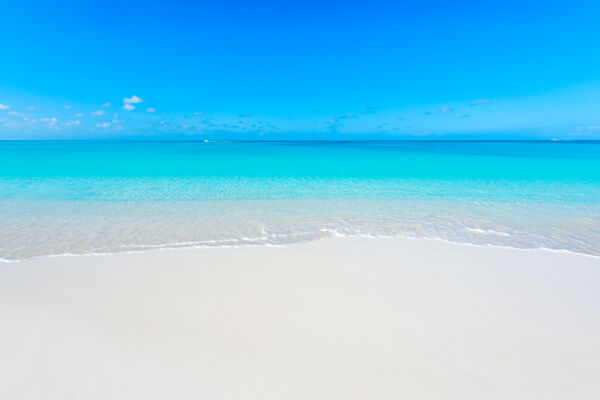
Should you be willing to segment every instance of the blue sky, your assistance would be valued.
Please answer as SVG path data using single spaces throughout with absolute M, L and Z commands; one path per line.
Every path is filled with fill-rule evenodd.
M 600 139 L 600 5 L 599 1 L 415 1 L 411 2 L 353 1 L 217 1 L 213 2 L 69 1 L 0 1 L 0 139 L 148 138 L 313 139 L 482 138 L 547 138 Z

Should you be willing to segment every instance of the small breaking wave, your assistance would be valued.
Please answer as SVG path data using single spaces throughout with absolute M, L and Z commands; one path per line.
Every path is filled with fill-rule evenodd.
M 98 256 L 127 253 L 142 253 L 148 251 L 161 250 L 214 248 L 257 247 L 282 247 L 315 241 L 327 238 L 359 238 L 382 239 L 417 239 L 438 240 L 448 243 L 481 247 L 489 247 L 525 250 L 540 250 L 563 254 L 574 254 L 595 257 L 600 256 L 592 251 L 585 251 L 560 247 L 558 241 L 553 248 L 549 238 L 528 232 L 507 232 L 486 227 L 462 227 L 466 235 L 461 235 L 459 227 L 428 226 L 430 230 L 406 229 L 393 229 L 380 226 L 364 226 L 345 221 L 339 221 L 335 224 L 327 224 L 309 229 L 301 229 L 284 232 L 273 227 L 266 227 L 261 230 L 261 235 L 199 240 L 181 241 L 167 241 L 160 243 L 133 243 L 83 248 L 78 251 L 61 252 L 42 254 L 34 254 L 22 257 L 6 257 L 0 258 L 0 263 L 14 263 L 30 259 L 53 257 Z
M 509 237 L 512 235 L 511 234 L 504 232 L 494 230 L 490 229 L 472 228 L 467 227 L 466 230 L 477 234 L 480 234 L 487 235 L 485 234 L 494 235 L 505 237 Z

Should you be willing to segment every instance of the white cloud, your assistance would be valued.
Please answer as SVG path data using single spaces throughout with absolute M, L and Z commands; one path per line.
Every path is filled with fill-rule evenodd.
M 16 116 L 20 114 L 19 113 L 15 111 L 11 111 L 7 113 L 10 115 Z
M 40 122 L 48 123 L 51 127 L 53 127 L 57 124 L 59 120 L 58 119 L 54 117 L 50 118 L 44 117 L 45 118 L 40 118 Z
M 472 102 L 471 105 L 476 105 L 489 104 L 490 102 L 490 100 L 486 99 L 479 99 Z
M 91 115 L 94 116 L 101 116 L 105 115 L 105 111 L 103 110 L 99 110 L 91 112 Z
M 101 105 L 104 107 L 111 107 L 112 105 L 111 103 L 107 102 Z
M 80 118 L 84 116 L 84 114 L 80 113 L 75 113 L 75 117 L 76 117 Z
M 151 113 L 153 113 L 157 110 L 154 108 L 150 107 L 146 109 L 146 112 Z
M 28 105 L 27 110 L 31 111 L 35 110 L 35 107 L 33 106 L 29 106 Z
M 10 106 L 6 105 L 0 103 L 0 110 L 6 110 L 10 109 Z
M 108 122 L 103 122 L 105 123 L 98 123 L 97 122 L 96 127 L 103 128 L 108 128 L 112 125 Z
M 81 122 L 78 120 L 74 121 L 69 121 L 64 124 L 67 126 L 76 126 L 80 125 Z
M 142 102 L 143 100 L 137 96 L 135 95 L 131 96 L 133 97 L 127 98 L 123 98 L 123 103 L 128 104 L 137 104 Z
M 445 113 L 452 112 L 453 110 L 453 109 L 448 107 L 444 107 L 439 110 L 443 113 Z
M 591 135 L 596 133 L 600 133 L 600 125 L 592 125 L 588 126 L 581 126 L 577 127 L 577 131 L 576 134 L 581 135 Z
M 64 105 L 60 107 L 66 109 L 71 109 L 71 106 L 69 105 Z
M 135 106 L 134 106 L 131 104 L 125 104 L 123 107 L 123 109 L 127 111 L 131 111 L 135 110 Z

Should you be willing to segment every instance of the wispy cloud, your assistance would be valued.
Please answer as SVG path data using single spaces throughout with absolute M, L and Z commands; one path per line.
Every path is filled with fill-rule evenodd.
M 102 107 L 111 107 L 112 105 L 111 103 L 107 102 L 103 104 L 102 103 Z
M 69 110 L 67 109 L 71 109 L 71 106 L 69 105 L 62 105 L 61 108 Z
M 126 103 L 128 104 L 124 104 L 124 106 L 122 108 L 127 111 L 131 111 L 135 110 L 135 106 L 132 105 L 132 104 Z
M 96 127 L 103 128 L 108 128 L 112 125 L 108 122 L 103 122 L 105 123 L 98 123 L 97 122 Z
M 489 104 L 491 103 L 490 100 L 486 99 L 479 99 L 472 102 L 471 105 L 480 105 Z
M 443 113 L 453 112 L 454 110 L 451 108 L 447 107 L 443 107 L 439 110 Z
M 91 116 L 101 116 L 105 115 L 106 112 L 103 110 L 99 110 L 91 112 Z
M 156 110 L 155 108 L 149 107 L 146 110 L 146 112 L 150 113 L 154 113 Z
M 345 114 L 335 117 L 336 120 L 343 120 L 354 119 L 358 118 L 356 115 L 351 113 L 346 113 L 348 114 Z
M 362 111 L 360 112 L 363 114 L 374 114 L 378 112 L 379 107 L 369 106 Z
M 139 97 L 135 95 L 134 95 L 129 98 L 126 98 L 128 97 L 123 98 L 123 103 L 128 104 L 137 104 L 143 102 L 143 100 Z
M 329 120 L 325 122 L 327 123 L 326 124 L 330 130 L 336 130 L 343 125 L 337 120 Z
M 6 110 L 10 109 L 10 106 L 6 105 L 0 103 L 0 110 Z
M 84 116 L 84 114 L 80 113 L 75 113 L 75 117 L 76 117 L 80 118 Z
M 44 117 L 46 118 L 40 118 L 40 121 L 46 123 L 47 123 L 51 126 L 55 126 L 58 122 L 58 119 L 54 117 L 50 118 Z
M 593 135 L 600 134 L 600 125 L 591 125 L 587 126 L 578 126 L 573 134 L 580 136 L 588 136 Z
M 77 126 L 81 124 L 82 123 L 78 120 L 74 120 L 76 121 L 69 121 L 65 122 L 65 125 L 68 126 Z

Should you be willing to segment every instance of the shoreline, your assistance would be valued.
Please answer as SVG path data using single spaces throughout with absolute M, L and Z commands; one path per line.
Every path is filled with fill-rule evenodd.
M 468 246 L 480 248 L 493 248 L 531 252 L 535 252 L 539 251 L 557 254 L 567 254 L 592 258 L 600 259 L 600 255 L 591 254 L 579 252 L 567 249 L 558 249 L 543 247 L 528 248 L 498 245 L 489 243 L 485 244 L 453 241 L 439 237 L 383 236 L 361 235 L 335 235 L 291 243 L 279 244 L 264 243 L 258 244 L 244 244 L 232 245 L 222 244 L 214 245 L 194 244 L 178 246 L 179 243 L 172 243 L 161 245 L 136 245 L 145 248 L 108 252 L 67 253 L 42 255 L 19 259 L 12 259 L 0 258 L 0 264 L 17 264 L 34 260 L 47 259 L 47 258 L 109 256 L 116 256 L 124 254 L 141 254 L 162 251 L 197 250 L 209 249 L 258 248 L 285 248 L 305 245 L 322 241 L 352 239 L 379 240 L 404 240 L 427 241 L 438 242 L 461 246 Z
M 328 238 L 313 242 L 282 247 L 247 247 L 150 251 L 94 257 L 56 257 L 23 261 L 18 266 L 0 265 L 0 376 L 0 398 L 96 399 L 105 398 L 330 398 L 398 398 L 404 396 L 428 399 L 449 398 L 571 398 L 590 399 L 599 397 L 600 317 L 596 307 L 600 300 L 600 259 L 572 254 L 460 245 L 427 239 Z

